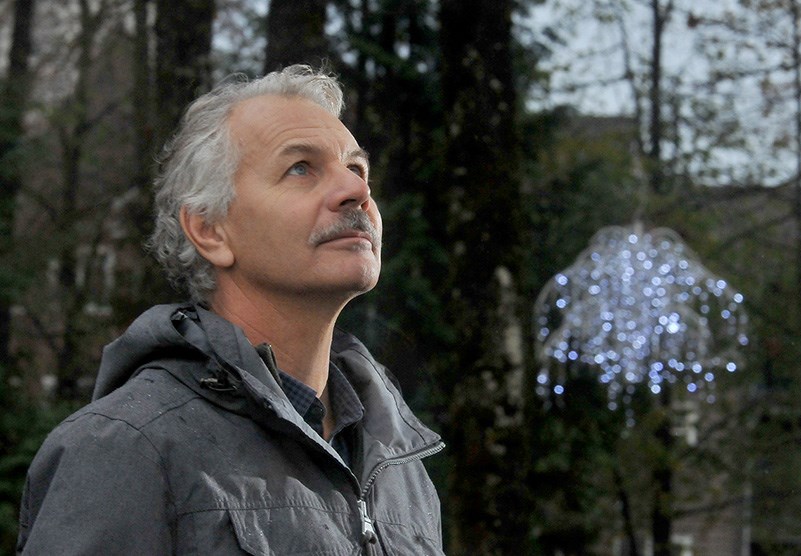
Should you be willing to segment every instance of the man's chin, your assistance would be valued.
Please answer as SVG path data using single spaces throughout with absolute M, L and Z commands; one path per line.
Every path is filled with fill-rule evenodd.
M 350 290 L 353 295 L 356 296 L 364 294 L 374 289 L 378 282 L 378 276 L 377 275 L 373 276 L 366 276 L 362 279 L 358 281 L 354 281 L 351 285 L 351 289 Z
M 355 280 L 346 286 L 346 290 L 350 292 L 351 298 L 359 296 L 369 292 L 375 288 L 378 282 L 378 274 L 373 275 L 364 275 L 360 280 Z
M 340 276 L 333 280 L 326 283 L 319 283 L 316 285 L 307 285 L 301 293 L 324 300 L 331 301 L 338 300 L 346 302 L 370 291 L 378 284 L 378 273 L 365 273 L 361 275 L 355 275 L 348 279 L 344 276 Z

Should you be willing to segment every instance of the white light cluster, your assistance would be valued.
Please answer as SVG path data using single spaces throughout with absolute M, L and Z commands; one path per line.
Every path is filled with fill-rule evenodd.
M 552 278 L 538 297 L 534 311 L 537 356 L 541 366 L 537 379 L 537 391 L 542 395 L 552 392 L 561 396 L 569 370 L 584 365 L 599 369 L 601 382 L 607 385 L 611 408 L 617 407 L 617 399 L 629 397 L 636 384 L 644 384 L 656 395 L 668 385 L 681 384 L 690 392 L 704 392 L 709 402 L 714 400 L 715 373 L 723 369 L 733 373 L 738 367 L 741 349 L 748 341 L 745 331 L 746 319 L 742 295 L 703 266 L 695 255 L 672 230 L 661 228 L 645 232 L 640 224 L 629 227 L 610 227 L 601 229 L 572 265 Z

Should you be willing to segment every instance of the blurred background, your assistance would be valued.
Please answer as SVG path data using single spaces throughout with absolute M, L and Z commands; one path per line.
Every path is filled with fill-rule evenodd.
M 101 348 L 150 304 L 179 300 L 141 246 L 151 227 L 151 185 L 155 157 L 189 101 L 232 73 L 255 76 L 290 63 L 326 64 L 346 85 L 346 123 L 372 156 L 371 184 L 385 218 L 384 274 L 377 289 L 353 303 L 341 319 L 397 375 L 410 402 L 449 444 L 445 453 L 426 462 L 441 492 L 448 555 L 801 555 L 801 372 L 801 0 L 3 0 L 0 9 L 0 554 L 13 554 L 19 498 L 28 464 L 49 429 L 90 397 Z

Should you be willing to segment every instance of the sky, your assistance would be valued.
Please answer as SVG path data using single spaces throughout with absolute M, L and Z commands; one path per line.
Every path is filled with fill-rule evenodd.
M 663 43 L 663 86 L 666 93 L 681 97 L 679 115 L 685 121 L 681 134 L 685 149 L 712 148 L 713 157 L 693 163 L 698 171 L 717 176 L 721 183 L 777 185 L 795 174 L 794 149 L 782 147 L 782 139 L 795 134 L 792 124 L 793 99 L 789 72 L 773 71 L 768 82 L 763 75 L 726 81 L 710 79 L 713 71 L 740 69 L 759 72 L 779 63 L 788 56 L 787 49 L 771 48 L 767 42 L 781 43 L 790 41 L 790 20 L 782 14 L 755 14 L 742 8 L 736 0 L 675 0 L 675 12 L 666 27 Z M 552 76 L 549 89 L 532 96 L 528 105 L 535 110 L 569 103 L 584 113 L 599 115 L 633 114 L 634 99 L 631 84 L 623 78 L 625 45 L 635 72 L 646 78 L 652 42 L 650 3 L 646 0 L 551 0 L 532 8 L 528 18 L 521 19 L 519 25 L 538 40 L 545 40 L 553 55 L 541 64 Z M 735 34 L 723 25 L 724 21 L 736 22 L 745 33 Z M 548 40 L 545 29 L 552 29 L 561 40 Z M 766 102 L 766 92 L 773 95 L 773 102 Z M 701 19 L 702 23 L 693 27 L 689 23 Z

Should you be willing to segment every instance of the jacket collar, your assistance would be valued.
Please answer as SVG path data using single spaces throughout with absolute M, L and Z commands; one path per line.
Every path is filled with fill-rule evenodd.
M 180 307 L 171 316 L 184 340 L 208 357 L 206 366 L 185 365 L 177 378 L 204 398 L 231 411 L 247 415 L 263 427 L 287 434 L 301 434 L 305 441 L 320 447 L 345 466 L 338 454 L 311 429 L 292 407 L 276 378 L 277 370 L 268 368 L 240 328 L 202 307 Z M 337 329 L 332 346 L 331 359 L 350 380 L 365 409 L 362 432 L 365 436 L 363 459 L 365 469 L 369 469 L 379 461 L 402 457 L 439 443 L 440 437 L 420 422 L 402 398 L 383 366 L 376 362 L 363 344 L 353 336 Z M 229 387 L 215 387 L 211 381 L 227 376 Z

